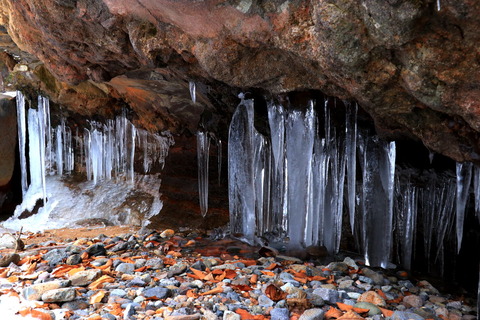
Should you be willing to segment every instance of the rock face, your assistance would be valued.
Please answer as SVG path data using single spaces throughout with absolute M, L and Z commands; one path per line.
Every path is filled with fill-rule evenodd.
M 16 109 L 14 100 L 6 98 L 2 99 L 0 94 L 0 149 L 1 153 L 0 162 L 0 187 L 7 185 L 11 178 L 14 170 L 15 162 L 15 152 L 17 140 Z
M 148 129 L 181 132 L 194 129 L 206 109 L 227 116 L 220 107 L 225 98 L 240 89 L 258 88 L 274 93 L 312 89 L 345 99 L 355 99 L 374 119 L 379 130 L 389 137 L 407 136 L 420 139 L 429 149 L 446 155 L 458 161 L 480 161 L 478 133 L 480 129 L 480 53 L 478 49 L 480 3 L 474 0 L 440 1 L 440 9 L 433 0 L 291 1 L 209 0 L 205 1 L 171 0 L 0 0 L 0 22 L 20 49 L 31 54 L 17 58 L 16 74 L 7 84 L 32 86 L 45 92 L 55 101 L 84 114 L 97 114 L 126 103 L 137 113 L 139 122 Z M 198 106 L 188 102 L 187 81 L 192 79 L 207 85 Z M 6 49 L 9 54 L 17 55 L 12 48 Z M 32 54 L 39 58 L 38 62 L 32 61 Z

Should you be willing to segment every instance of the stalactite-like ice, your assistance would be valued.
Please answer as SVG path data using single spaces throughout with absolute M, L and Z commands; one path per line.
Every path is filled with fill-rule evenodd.
M 387 143 L 375 137 L 370 138 L 363 135 L 359 140 L 361 153 L 363 177 L 362 198 L 362 241 L 365 253 L 365 258 L 367 265 L 380 266 L 386 268 L 389 261 L 392 242 L 393 202 L 394 181 L 395 167 L 395 142 Z
M 218 185 L 222 184 L 221 183 L 222 165 L 222 148 L 223 150 L 222 143 L 222 142 L 219 138 L 217 141 L 217 169 L 218 181 Z
M 48 98 L 38 97 L 38 109 L 28 109 L 28 122 L 25 122 L 25 102 L 22 94 L 18 92 L 17 109 L 19 128 L 19 138 L 20 152 L 25 152 L 25 142 L 28 133 L 30 185 L 24 195 L 24 201 L 16 208 L 14 216 L 4 224 L 9 227 L 18 228 L 23 225 L 30 229 L 40 230 L 47 224 L 51 227 L 57 226 L 54 220 L 64 227 L 82 218 L 103 218 L 109 220 L 118 219 L 117 223 L 129 223 L 127 219 L 146 219 L 134 223 L 146 223 L 148 218 L 159 212 L 162 206 L 158 193 L 160 181 L 157 174 L 152 178 L 140 175 L 136 177 L 134 170 L 137 130 L 134 125 L 123 116 L 119 116 L 116 120 L 107 120 L 105 124 L 94 121 L 90 122 L 90 128 L 77 129 L 74 138 L 66 119 L 61 119 L 60 124 L 52 131 L 50 123 L 50 111 Z M 143 149 L 144 168 L 147 173 L 154 166 L 161 171 L 170 146 L 174 143 L 171 133 L 151 134 L 141 131 L 144 143 L 138 143 Z M 127 212 L 117 212 L 121 217 L 111 217 L 112 202 L 120 201 L 118 210 L 129 205 L 120 202 L 136 192 L 142 192 L 152 197 L 150 205 L 142 204 L 140 208 L 125 209 L 134 216 L 136 211 L 142 216 L 129 218 Z M 67 190 L 62 181 L 63 176 L 70 174 L 75 169 L 86 174 L 87 182 L 79 183 L 79 189 L 95 196 L 84 198 Z M 26 210 L 31 212 L 39 199 L 43 199 L 43 206 L 28 221 L 16 218 Z M 22 157 L 22 181 L 27 181 L 26 156 Z M 123 193 L 123 199 L 116 191 Z M 116 181 L 109 182 L 114 176 Z
M 210 138 L 206 132 L 198 131 L 197 134 L 197 154 L 198 176 L 198 187 L 199 193 L 200 211 L 202 216 L 205 217 L 208 211 L 209 172 L 209 160 Z
M 252 160 L 254 156 L 254 126 L 253 119 L 254 113 L 252 100 L 242 100 L 232 118 L 229 130 L 228 159 L 229 165 L 229 195 L 230 229 L 233 235 L 239 235 L 249 242 L 253 242 L 255 235 L 255 197 L 254 174 L 254 164 Z
M 417 219 L 417 212 L 418 204 L 417 200 L 418 196 L 417 187 L 413 185 L 410 181 L 404 181 L 400 182 L 397 176 L 396 183 L 396 196 L 395 215 L 396 219 L 395 223 L 397 232 L 400 255 L 400 259 L 403 266 L 407 269 L 411 269 L 411 264 L 413 255 L 414 241 Z
M 285 151 L 285 124 L 286 112 L 282 105 L 269 102 L 268 107 L 268 116 L 271 135 L 271 144 L 273 161 L 272 186 L 271 196 L 272 198 L 272 224 L 274 229 L 273 232 L 279 235 L 286 235 L 288 218 L 286 206 L 287 206 L 286 198 L 287 194 L 286 190 Z
M 474 173 L 474 195 L 475 211 L 480 224 L 480 167 L 476 166 L 475 165 L 473 175 Z
M 17 118 L 18 133 L 19 145 L 20 163 L 21 171 L 21 177 L 22 197 L 24 197 L 28 189 L 27 171 L 26 148 L 27 133 L 26 132 L 27 129 L 25 111 L 25 98 L 23 94 L 18 90 L 16 96 Z
M 312 104 L 306 112 L 296 110 L 292 110 L 288 115 L 286 122 L 286 163 L 287 191 L 288 233 L 289 241 L 288 245 L 292 247 L 298 247 L 305 242 L 306 217 L 312 217 L 310 201 L 311 189 L 311 183 L 313 147 L 315 136 L 315 115 Z
M 347 104 L 346 121 L 346 140 L 345 144 L 346 152 L 347 178 L 348 194 L 347 194 L 350 223 L 352 233 L 354 232 L 355 218 L 356 183 L 356 157 L 357 135 L 357 112 L 358 108 L 357 104 L 351 105 Z
M 191 81 L 189 83 L 189 89 L 192 101 L 194 102 L 192 103 L 196 103 L 196 87 L 195 82 Z
M 460 252 L 463 234 L 465 215 L 465 210 L 469 194 L 472 172 L 472 163 L 457 163 L 456 166 L 457 188 L 456 203 L 456 223 L 457 245 L 457 252 Z

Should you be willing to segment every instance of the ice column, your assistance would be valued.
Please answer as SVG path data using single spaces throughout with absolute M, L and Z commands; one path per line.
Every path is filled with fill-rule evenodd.
M 288 115 L 286 122 L 286 161 L 288 205 L 288 234 L 290 247 L 297 247 L 304 245 L 306 222 L 306 216 L 312 216 L 310 199 L 312 184 L 311 172 L 312 166 L 313 147 L 315 136 L 315 114 L 312 102 L 306 112 L 296 110 L 292 110 Z
M 456 166 L 457 187 L 456 204 L 456 223 L 457 245 L 457 253 L 460 251 L 463 234 L 464 223 L 465 217 L 465 209 L 468 198 L 470 187 L 471 178 L 472 172 L 472 163 L 457 163 Z
M 20 162 L 21 168 L 21 177 L 22 195 L 24 198 L 28 188 L 27 172 L 26 149 L 26 128 L 27 130 L 25 111 L 25 98 L 23 94 L 19 91 L 17 91 L 16 99 L 17 113 L 17 120 L 19 143 Z
M 196 104 L 196 87 L 195 82 L 191 81 L 189 83 L 189 87 L 191 98 L 194 104 L 195 102 Z
M 247 241 L 253 242 L 255 229 L 255 198 L 254 175 L 254 164 L 252 160 L 254 153 L 254 147 L 253 143 L 254 137 L 254 119 L 253 100 L 242 100 L 232 118 L 229 131 L 228 157 L 229 193 L 230 228 L 233 235 L 239 234 L 244 237 Z
M 480 224 L 480 168 L 477 166 L 475 166 L 474 169 L 474 195 L 475 211 Z
M 417 214 L 417 188 L 409 182 L 401 182 L 397 179 L 396 187 L 397 195 L 397 200 L 395 216 L 396 216 L 396 227 L 398 234 L 398 243 L 400 247 L 401 259 L 402 265 L 407 269 L 411 269 L 411 264 L 413 253 L 413 246 L 416 228 Z
M 261 134 L 254 129 L 254 137 L 253 141 L 254 149 L 254 155 L 253 159 L 254 165 L 254 178 L 255 200 L 255 209 L 256 225 L 257 229 L 256 234 L 261 235 L 272 230 L 271 222 L 270 197 L 271 169 L 271 148 L 267 139 Z
M 347 103 L 346 122 L 346 142 L 345 146 L 346 150 L 347 182 L 348 192 L 347 196 L 348 202 L 348 206 L 350 222 L 352 233 L 354 232 L 355 218 L 355 211 L 356 189 L 356 156 L 357 134 L 357 112 L 358 108 L 357 104 L 352 105 Z
M 44 157 L 45 159 L 45 146 L 44 144 L 45 140 L 43 123 L 43 114 L 39 111 L 32 109 L 28 109 L 28 127 L 29 149 L 30 173 L 30 178 L 31 182 L 29 188 L 34 192 L 40 192 L 45 204 L 46 202 L 45 168 Z
M 361 144 L 360 148 L 360 152 L 362 159 L 363 180 L 362 197 L 362 235 L 366 264 L 386 268 L 389 260 L 392 243 L 393 198 L 395 165 L 395 142 L 388 143 L 381 141 L 376 137 L 371 138 L 363 136 L 360 140 Z
M 209 159 L 210 139 L 207 132 L 197 131 L 197 153 L 198 175 L 198 186 L 199 192 L 200 210 L 203 217 L 205 217 L 208 211 L 208 206 L 209 176 Z
M 285 152 L 285 119 L 287 114 L 282 105 L 271 102 L 268 105 L 268 116 L 271 135 L 271 143 L 273 162 L 272 185 L 272 191 L 271 195 L 272 203 L 272 224 L 275 232 L 279 235 L 285 235 L 288 227 L 287 224 L 288 219 L 286 205 L 287 205 L 286 196 L 286 174 L 285 167 L 286 163 Z

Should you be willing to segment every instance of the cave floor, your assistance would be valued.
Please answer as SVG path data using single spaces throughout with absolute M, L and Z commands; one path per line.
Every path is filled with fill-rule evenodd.
M 24 319 L 25 315 L 37 319 L 124 319 L 169 320 L 226 319 L 237 320 L 258 319 L 315 319 L 320 316 L 324 319 L 372 319 L 399 318 L 476 320 L 474 299 L 439 291 L 434 285 L 400 270 L 384 270 L 365 267 L 360 259 L 346 257 L 342 260 L 304 260 L 281 254 L 272 249 L 249 246 L 237 240 L 226 238 L 214 240 L 205 231 L 164 229 L 144 231 L 132 226 L 92 226 L 75 229 L 60 229 L 34 233 L 24 232 L 21 237 L 25 247 L 16 257 L 13 249 L 0 249 L 0 263 L 11 257 L 15 263 L 0 266 L 0 311 L 9 319 Z

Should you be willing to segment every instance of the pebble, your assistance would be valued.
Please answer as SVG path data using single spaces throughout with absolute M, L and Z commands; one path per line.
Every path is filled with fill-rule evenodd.
M 289 311 L 287 308 L 275 308 L 270 311 L 271 319 L 272 320 L 290 320 Z
M 101 271 L 96 269 L 90 269 L 88 270 L 80 271 L 72 275 L 69 279 L 71 282 L 72 286 L 86 286 L 101 276 Z
M 324 316 L 324 312 L 322 309 L 318 308 L 311 308 L 313 309 L 308 309 L 304 311 L 302 315 L 300 316 L 299 320 L 323 320 Z
M 70 319 L 92 319 L 197 320 L 201 319 L 212 320 L 224 319 L 239 320 L 262 315 L 273 320 L 288 320 L 292 317 L 302 320 L 324 319 L 326 311 L 332 307 L 339 308 L 337 302 L 368 310 L 368 314 L 361 314 L 371 320 L 385 320 L 379 307 L 394 311 L 389 320 L 426 319 L 473 320 L 475 312 L 473 307 L 440 292 L 425 280 L 414 283 L 405 272 L 398 272 L 395 277 L 387 274 L 388 271 L 367 267 L 348 257 L 341 261 L 331 262 L 324 266 L 304 262 L 296 258 L 278 255 L 254 259 L 232 256 L 245 251 L 241 244 L 225 245 L 221 256 L 213 257 L 197 252 L 195 246 L 203 241 L 194 233 L 195 240 L 178 236 L 173 231 L 163 232 L 153 231 L 144 235 L 128 234 L 110 238 L 100 235 L 93 240 L 85 238 L 63 244 L 53 243 L 58 247 L 42 252 L 43 256 L 35 258 L 36 264 L 24 263 L 21 267 L 9 263 L 4 271 L 9 276 L 19 277 L 16 283 L 0 277 L 0 299 L 13 290 L 27 300 L 44 302 L 46 308 L 52 309 L 52 315 L 60 307 L 64 310 L 70 310 Z M 352 312 L 343 312 L 339 319 L 362 319 Z M 271 284 L 275 285 L 275 291 L 266 290 Z M 237 313 L 239 306 L 244 310 L 241 315 Z M 39 251 L 32 251 L 33 257 Z M 188 242 L 192 246 L 182 246 Z
M 76 290 L 73 288 L 61 288 L 59 289 L 55 289 L 47 291 L 46 292 L 42 294 L 41 299 L 42 301 L 47 302 L 66 302 L 74 300 L 76 296 Z
M 135 269 L 135 265 L 131 263 L 120 263 L 115 269 L 115 271 L 122 273 L 129 274 L 133 274 Z
M 68 280 L 69 281 L 62 280 L 58 280 L 56 281 L 52 281 L 44 283 L 34 284 L 30 286 L 23 289 L 22 294 L 23 297 L 28 300 L 40 300 L 43 294 L 44 293 L 50 290 L 53 290 L 61 288 L 67 287 L 72 283 Z

